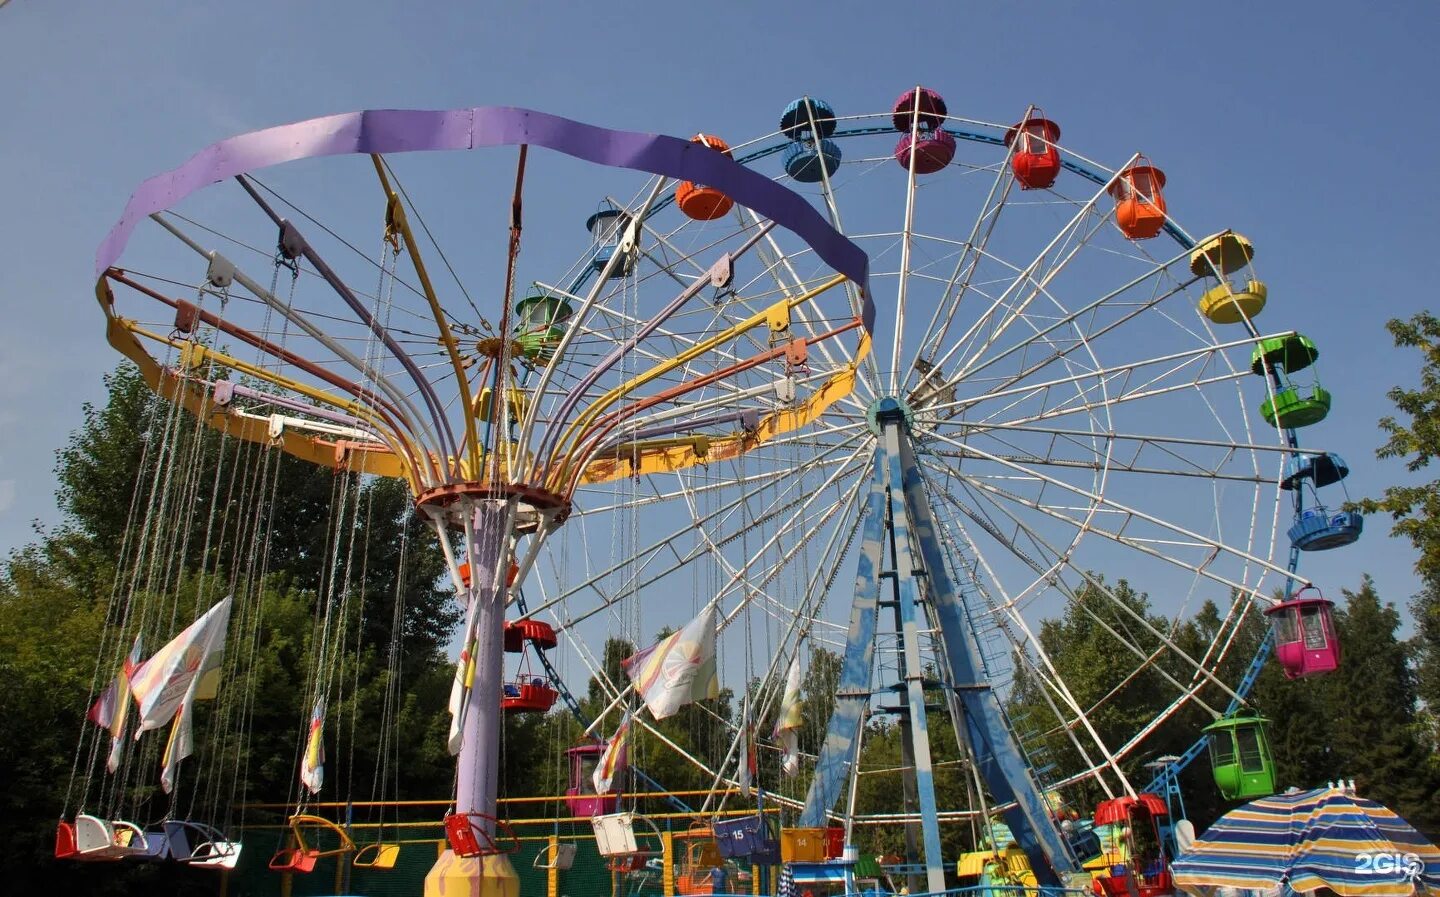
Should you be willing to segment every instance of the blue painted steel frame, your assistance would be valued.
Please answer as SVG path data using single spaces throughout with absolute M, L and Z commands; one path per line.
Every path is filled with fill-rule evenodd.
M 1019 846 L 1025 851 L 1040 886 L 1061 887 L 1063 876 L 1081 871 L 1081 866 L 1052 819 L 1049 805 L 1007 723 L 1000 700 L 984 674 L 980 647 L 967 620 L 967 611 L 947 569 L 920 467 L 916 462 L 910 440 L 896 421 L 885 428 L 895 434 L 904 473 L 903 487 L 914 536 L 921 553 L 932 614 L 940 630 L 948 683 L 955 689 L 964 710 L 964 734 L 973 757 L 992 797 L 1001 804 L 1015 802 L 1003 816 Z
M 801 826 L 815 827 L 824 825 L 828 813 L 840 799 L 854 759 L 856 742 L 871 695 L 870 687 L 873 665 L 880 582 L 879 572 L 884 535 L 887 494 L 882 460 L 877 453 L 875 474 L 867 503 L 851 613 L 835 702 L 800 821 Z
M 924 842 L 928 886 L 935 892 L 944 889 L 944 872 L 925 708 L 919 633 L 921 627 L 938 629 L 942 674 L 955 691 L 964 721 L 956 720 L 957 737 L 967 745 L 996 803 L 1013 805 L 1004 816 L 1042 886 L 1060 886 L 1065 875 L 1081 869 L 1052 820 L 1045 797 L 1004 717 L 1000 702 L 982 669 L 980 647 L 967 620 L 966 609 L 946 567 L 926 489 L 898 403 L 883 399 L 877 415 L 880 437 L 875 456 L 849 628 L 837 698 L 800 824 L 820 827 L 841 795 L 856 757 L 857 738 L 870 697 L 881 577 L 897 577 L 906 674 L 905 689 L 912 730 L 915 774 Z M 896 570 L 880 570 L 887 536 L 893 540 Z M 922 584 L 929 620 L 920 618 Z M 912 547 L 919 549 L 919 559 L 911 557 Z

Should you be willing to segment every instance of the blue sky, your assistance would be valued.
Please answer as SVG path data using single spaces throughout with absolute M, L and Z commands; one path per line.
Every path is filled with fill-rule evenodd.
M 941 89 L 955 113 L 990 120 L 1014 119 L 1032 101 L 1063 124 L 1065 144 L 1114 165 L 1141 149 L 1170 174 L 1170 211 L 1195 233 L 1233 227 L 1254 238 L 1275 309 L 1266 327 L 1294 326 L 1316 340 L 1336 410 L 1307 440 L 1344 455 L 1354 468 L 1350 492 L 1369 495 L 1406 476 L 1400 464 L 1372 459 L 1388 386 L 1415 380 L 1415 360 L 1393 352 L 1382 322 L 1432 305 L 1427 270 L 1440 229 L 1433 87 L 1440 82 L 1440 6 L 1303 4 L 1069 4 L 477 3 L 115 3 L 14 0 L 0 11 L 0 83 L 6 84 L 0 160 L 6 207 L 0 230 L 0 551 L 30 540 L 32 521 L 55 522 L 53 454 L 80 420 L 80 403 L 102 397 L 101 375 L 118 357 L 105 345 L 90 282 L 93 252 L 135 185 L 221 137 L 272 124 L 358 108 L 520 104 L 614 127 L 688 135 L 700 129 L 740 137 L 769 132 L 785 103 L 805 92 L 828 100 L 842 112 L 876 111 L 915 82 Z M 1389 600 L 1402 601 L 1416 588 L 1409 546 L 1386 538 L 1387 522 L 1373 519 L 1363 546 L 1306 560 L 1306 572 L 1331 587 L 1352 586 L 1369 570 Z

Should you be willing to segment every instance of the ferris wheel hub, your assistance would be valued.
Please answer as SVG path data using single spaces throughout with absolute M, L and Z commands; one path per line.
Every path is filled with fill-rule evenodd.
M 913 410 L 905 400 L 894 396 L 882 396 L 872 403 L 866 411 L 866 417 L 869 428 L 875 435 L 879 436 L 884 425 L 892 421 L 902 422 L 906 432 L 913 430 L 915 421 Z

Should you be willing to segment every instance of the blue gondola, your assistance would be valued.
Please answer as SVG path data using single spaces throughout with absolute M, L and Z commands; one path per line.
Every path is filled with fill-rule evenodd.
M 792 141 L 782 155 L 782 162 L 787 174 L 795 181 L 803 183 L 815 183 L 834 175 L 842 159 L 841 146 L 828 138 L 834 133 L 836 122 L 833 108 L 825 101 L 803 96 L 789 104 L 781 115 L 781 131 Z
M 1289 460 L 1281 485 L 1283 489 L 1298 492 L 1297 519 L 1288 532 L 1292 545 L 1302 551 L 1326 550 L 1351 544 L 1358 540 L 1363 530 L 1363 517 L 1358 512 L 1342 510 L 1332 512 L 1321 500 L 1317 490 L 1336 484 L 1342 484 L 1349 473 L 1348 466 L 1341 456 L 1331 453 L 1300 453 Z M 1306 506 L 1306 492 L 1313 502 Z
M 602 208 L 587 219 L 586 226 L 594 238 L 595 252 L 591 265 L 598 272 L 603 270 L 618 249 L 631 220 L 630 216 L 621 210 L 610 208 Z M 620 259 L 611 272 L 610 278 L 626 277 L 633 272 L 635 257 L 633 253 L 629 253 Z

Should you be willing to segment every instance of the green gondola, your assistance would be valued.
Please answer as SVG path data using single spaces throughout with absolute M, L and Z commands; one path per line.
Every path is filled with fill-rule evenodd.
M 1223 796 L 1231 800 L 1251 799 L 1275 793 L 1275 768 L 1265 729 L 1267 719 L 1243 712 L 1216 720 L 1203 730 L 1209 735 L 1209 749 L 1214 779 Z
M 569 303 L 558 297 L 546 295 L 533 295 L 521 300 L 515 307 L 516 322 L 513 329 L 514 337 L 528 360 L 545 362 L 550 359 L 565 333 L 564 323 L 573 315 L 573 309 Z

